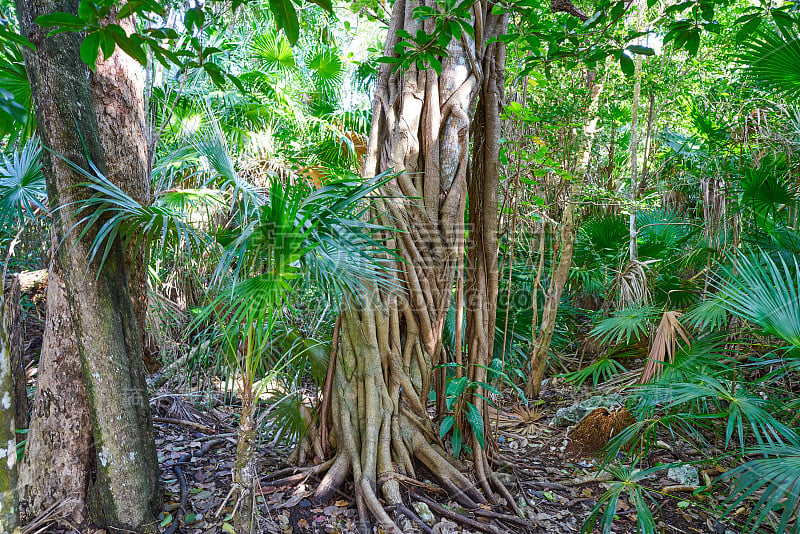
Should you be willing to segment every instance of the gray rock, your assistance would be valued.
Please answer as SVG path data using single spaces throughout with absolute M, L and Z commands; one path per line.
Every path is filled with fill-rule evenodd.
M 574 425 L 595 409 L 599 407 L 603 407 L 610 408 L 615 406 L 624 405 L 625 397 L 618 394 L 611 394 L 609 395 L 595 396 L 567 407 L 561 408 L 556 412 L 552 422 L 553 425 L 566 427 Z
M 688 465 L 684 465 L 668 469 L 667 473 L 667 477 L 683 485 L 690 486 L 699 486 L 699 474 L 697 469 Z

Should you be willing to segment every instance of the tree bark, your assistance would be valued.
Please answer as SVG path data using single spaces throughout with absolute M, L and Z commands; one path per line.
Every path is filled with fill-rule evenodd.
M 15 420 L 17 429 L 28 429 L 29 420 L 26 377 L 23 362 L 23 351 L 22 328 L 23 316 L 21 304 L 22 286 L 21 275 L 17 274 L 10 277 L 10 282 L 6 290 L 5 313 L 4 318 L 7 327 L 10 368 L 14 383 L 14 400 Z M 25 436 L 21 434 L 17 436 L 18 443 Z
M 483 70 L 484 78 L 476 111 L 475 121 L 472 166 L 468 175 L 469 213 L 469 226 L 466 267 L 467 321 L 468 352 L 470 365 L 467 376 L 474 382 L 485 382 L 494 347 L 498 289 L 498 196 L 500 173 L 500 142 L 502 135 L 502 122 L 499 116 L 503 106 L 505 75 L 505 45 L 498 40 L 488 44 L 484 53 Z M 477 435 L 473 432 L 471 436 L 471 447 L 474 453 L 476 476 L 486 495 L 492 495 L 491 483 L 491 471 Z M 507 33 L 508 15 L 490 16 L 486 19 L 486 29 L 489 34 L 495 36 Z M 487 412 L 484 399 L 486 392 L 480 388 L 475 391 L 470 400 L 482 414 Z M 488 438 L 490 430 L 489 421 L 484 421 L 483 435 Z M 502 492 L 504 487 L 496 485 Z
M 63 500 L 70 500 L 67 513 L 72 524 L 81 525 L 87 520 L 86 497 L 94 457 L 88 399 L 81 362 L 58 260 L 54 258 L 50 263 L 47 292 L 47 310 L 39 368 L 38 382 L 32 408 L 32 417 L 20 473 L 19 485 L 23 519 L 30 520 L 52 505 Z
M 493 4 L 474 4 L 475 40 L 465 35 L 449 44 L 440 72 L 414 67 L 394 72 L 391 65 L 382 65 L 375 94 L 371 131 L 364 166 L 364 177 L 371 177 L 390 170 L 398 175 L 385 185 L 375 210 L 383 224 L 399 229 L 388 242 L 405 261 L 395 263 L 397 282 L 403 290 L 393 293 L 376 289 L 354 301 L 341 312 L 340 346 L 336 357 L 331 395 L 331 425 L 336 451 L 332 464 L 315 495 L 326 500 L 350 474 L 355 482 L 357 506 L 364 530 L 371 515 L 387 533 L 401 531 L 377 498 L 379 486 L 386 505 L 401 504 L 400 488 L 394 474 L 415 477 L 415 460 L 429 470 L 455 499 L 469 507 L 487 499 L 461 471 L 458 463 L 442 447 L 427 411 L 436 365 L 446 362 L 441 336 L 453 291 L 455 273 L 464 241 L 469 139 L 476 103 L 482 87 L 484 60 L 497 49 L 484 43 L 503 27 L 489 14 Z M 420 27 L 431 33 L 433 20 L 421 22 L 413 17 L 412 8 L 434 2 L 395 1 L 384 54 L 395 55 L 394 47 L 400 40 L 399 29 L 414 35 Z M 436 393 L 445 391 L 440 383 Z
M 31 86 L 35 111 L 43 143 L 49 150 L 43 154 L 43 166 L 49 197 L 57 209 L 54 223 L 61 246 L 59 252 L 69 305 L 88 394 L 94 446 L 94 470 L 88 487 L 87 502 L 92 522 L 113 532 L 127 531 L 140 532 L 156 531 L 157 527 L 153 513 L 159 504 L 158 468 L 142 358 L 141 340 L 130 299 L 122 247 L 114 242 L 103 266 L 98 259 L 87 265 L 94 229 L 77 242 L 78 231 L 66 232 L 73 224 L 74 203 L 84 199 L 87 191 L 75 186 L 86 179 L 66 162 L 90 170 L 90 162 L 105 173 L 105 161 L 90 88 L 88 69 L 80 58 L 81 35 L 69 32 L 50 37 L 33 22 L 39 16 L 58 11 L 77 14 L 77 0 L 17 0 L 16 6 L 22 32 L 36 47 L 35 51 L 25 50 L 25 62 Z
M 4 317 L 5 290 L 0 283 L 0 402 L 3 406 L 0 410 L 0 534 L 13 533 L 18 532 L 19 518 L 17 485 L 16 448 L 16 430 L 14 404 L 14 382 L 11 367 L 10 352 Z
M 636 215 L 636 205 L 638 189 L 638 155 L 639 133 L 638 117 L 642 75 L 641 71 L 643 59 L 642 55 L 637 55 L 635 65 L 633 95 L 631 105 L 631 128 L 630 151 L 630 190 L 629 197 L 630 203 L 629 226 L 629 259 L 632 263 L 638 260 L 637 230 Z M 645 4 L 640 0 L 637 3 L 637 13 L 636 32 L 641 31 Z
M 147 152 L 144 104 L 144 70 L 132 57 L 118 49 L 107 59 L 99 56 L 94 71 L 90 73 L 90 87 L 99 129 L 100 139 L 106 162 L 106 177 L 143 206 L 149 206 L 151 202 L 151 186 Z M 155 352 L 146 332 L 146 317 L 148 302 L 147 284 L 148 248 L 143 245 L 137 248 L 130 247 L 125 250 L 125 265 L 134 312 L 142 344 L 146 356 Z M 135 32 L 134 19 L 130 17 L 116 22 L 130 35 Z M 113 9 L 108 18 L 115 18 L 118 9 Z

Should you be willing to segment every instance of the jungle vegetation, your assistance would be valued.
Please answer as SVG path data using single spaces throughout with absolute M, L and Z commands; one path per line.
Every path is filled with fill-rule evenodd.
M 535 421 L 552 406 L 554 391 L 568 391 L 577 399 L 614 390 L 629 422 L 606 435 L 593 460 L 607 481 L 581 528 L 611 533 L 629 501 L 635 532 L 660 532 L 657 501 L 647 481 L 663 470 L 701 466 L 703 477 L 676 500 L 745 531 L 800 532 L 800 165 L 800 9 L 793 1 L 697 0 L 500 1 L 418 0 L 210 0 L 202 3 L 153 0 L 1 0 L 0 7 L 0 235 L 3 268 L 0 331 L 0 532 L 28 532 L 57 507 L 60 527 L 85 532 L 176 532 L 179 513 L 166 514 L 151 400 L 172 394 L 198 399 L 216 395 L 236 418 L 225 530 L 259 533 L 265 513 L 260 454 L 280 443 L 292 449 L 284 460 L 313 484 L 307 497 L 319 507 L 344 494 L 354 503 L 360 532 L 432 531 L 412 506 L 415 493 L 434 486 L 462 511 L 488 510 L 489 529 L 535 528 L 528 503 L 498 446 L 498 415 L 523 406 Z M 40 347 L 32 351 L 20 324 L 32 305 L 22 296 L 34 283 L 47 286 Z M 696 451 L 668 464 L 652 460 L 655 448 Z

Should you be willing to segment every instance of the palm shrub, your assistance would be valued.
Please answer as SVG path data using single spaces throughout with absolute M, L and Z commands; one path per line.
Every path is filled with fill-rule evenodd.
M 382 176 L 369 181 L 341 180 L 313 191 L 303 184 L 290 185 L 274 179 L 265 195 L 240 187 L 237 196 L 235 224 L 218 233 L 217 240 L 224 250 L 215 273 L 219 295 L 206 307 L 200 319 L 216 318 L 223 326 L 225 351 L 234 363 L 239 378 L 242 407 L 238 436 L 237 459 L 233 477 L 238 496 L 235 521 L 237 532 L 249 532 L 254 519 L 255 495 L 254 491 L 256 431 L 254 418 L 257 372 L 270 352 L 283 306 L 304 275 L 310 277 L 340 305 L 351 298 L 358 298 L 369 285 L 384 286 L 390 283 L 383 273 L 394 256 L 381 243 L 377 234 L 385 229 L 364 219 L 367 198 L 390 178 Z
M 775 26 L 768 28 L 743 43 L 743 51 L 739 54 L 738 58 L 746 73 L 750 74 L 758 83 L 776 94 L 795 99 L 800 99 L 800 73 L 796 67 L 800 62 L 800 19 L 795 15 L 790 15 L 782 11 L 772 10 Z
M 8 252 L 6 257 L 2 258 L 3 264 L 2 276 L 5 272 L 20 236 L 33 224 L 42 223 L 47 213 L 45 183 L 40 164 L 41 149 L 37 139 L 32 138 L 21 149 L 0 155 L 0 242 Z
M 655 382 L 641 386 L 635 392 L 638 421 L 615 438 L 607 448 L 606 463 L 625 449 L 636 457 L 644 457 L 660 431 L 684 438 L 702 452 L 708 447 L 702 428 L 717 430 L 724 438 L 725 447 L 732 446 L 734 458 L 758 455 L 728 472 L 721 479 L 733 481 L 725 513 L 740 507 L 747 499 L 756 498 L 755 511 L 748 521 L 753 531 L 770 518 L 776 516 L 777 532 L 799 532 L 797 523 L 800 437 L 786 421 L 795 415 L 791 399 L 782 398 L 781 378 L 800 369 L 800 266 L 796 257 L 789 261 L 762 252 L 741 256 L 732 267 L 724 267 L 716 285 L 718 292 L 694 311 L 691 318 L 694 325 L 716 328 L 723 324 L 719 316 L 720 309 L 752 324 L 776 341 L 771 352 L 761 358 L 751 358 L 750 371 L 762 371 L 756 379 L 745 379 L 744 370 L 725 350 L 725 334 L 711 332 L 700 336 L 690 345 L 679 346 L 674 362 L 665 364 L 665 371 Z
M 784 373 L 795 372 L 800 368 L 800 279 L 800 264 L 798 257 L 774 259 L 763 251 L 757 254 L 741 257 L 736 264 L 736 270 L 728 269 L 726 281 L 720 283 L 721 304 L 731 313 L 756 325 L 766 333 L 783 341 L 776 359 L 769 359 L 766 363 L 780 365 Z M 725 477 L 736 481 L 732 489 L 727 511 L 734 509 L 759 491 L 760 495 L 755 507 L 758 513 L 751 515 L 749 522 L 754 532 L 773 512 L 780 514 L 777 532 L 800 532 L 800 523 L 796 520 L 800 505 L 800 438 L 795 431 L 782 424 L 778 424 L 773 427 L 781 431 L 781 439 L 759 444 L 752 452 L 764 456 L 760 459 L 750 460 L 728 473 Z

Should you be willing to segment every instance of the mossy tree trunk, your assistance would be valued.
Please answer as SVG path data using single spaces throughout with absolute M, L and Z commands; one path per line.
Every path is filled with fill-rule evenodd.
M 94 70 L 90 72 L 90 87 L 106 164 L 106 177 L 144 207 L 151 204 L 151 185 L 144 108 L 144 69 L 130 56 L 118 48 L 107 60 L 100 54 Z M 148 290 L 147 286 L 149 250 L 145 245 L 137 248 L 131 247 L 124 251 L 130 293 L 139 334 L 146 354 L 152 352 L 146 331 L 146 320 L 148 301 Z M 128 34 L 136 32 L 133 17 L 115 21 Z M 118 10 L 113 8 L 109 18 L 113 18 Z
M 441 334 L 452 296 L 457 265 L 463 248 L 470 136 L 476 104 L 484 86 L 484 62 L 498 48 L 485 43 L 505 29 L 499 18 L 491 15 L 492 3 L 476 3 L 473 8 L 475 39 L 465 35 L 449 44 L 440 72 L 414 67 L 394 72 L 391 65 L 383 65 L 378 77 L 370 137 L 362 173 L 368 178 L 389 170 L 400 173 L 382 189 L 384 194 L 375 209 L 382 223 L 399 230 L 388 243 L 406 261 L 395 264 L 399 293 L 374 290 L 341 312 L 340 345 L 336 354 L 330 404 L 332 440 L 336 450 L 332 465 L 316 490 L 317 499 L 328 499 L 349 475 L 355 481 L 356 499 L 363 530 L 373 517 L 387 533 L 401 531 L 378 498 L 378 487 L 386 505 L 401 503 L 398 475 L 414 477 L 420 464 L 433 474 L 452 497 L 467 507 L 486 502 L 486 498 L 462 471 L 464 467 L 443 449 L 428 413 L 429 393 L 434 386 L 440 399 L 444 393 L 443 374 L 433 369 L 447 360 Z M 412 17 L 413 7 L 435 3 L 400 0 L 394 3 L 384 54 L 394 55 L 400 29 L 415 35 L 420 27 L 431 33 L 432 20 L 421 22 Z M 486 358 L 485 343 L 469 354 L 471 364 Z M 480 291 L 490 291 L 491 275 Z M 485 194 L 487 199 L 496 198 L 496 191 Z M 488 325 L 481 323 L 484 338 Z M 496 293 L 496 262 L 494 276 Z
M 77 231 L 66 232 L 73 224 L 71 203 L 81 200 L 88 193 L 75 185 L 85 179 L 64 161 L 90 170 L 89 160 L 104 173 L 105 160 L 89 82 L 89 71 L 78 55 L 82 36 L 70 32 L 47 37 L 47 32 L 33 22 L 39 16 L 58 11 L 77 13 L 77 0 L 18 0 L 16 4 L 22 32 L 36 47 L 36 51 L 25 50 L 25 63 L 31 85 L 34 106 L 43 144 L 49 149 L 43 154 L 43 169 L 51 202 L 59 207 L 54 220 L 58 238 L 63 241 L 58 253 L 88 394 L 94 451 L 92 472 L 87 494 L 88 509 L 93 522 L 113 532 L 129 531 L 144 532 L 157 530 L 153 512 L 159 504 L 158 470 L 142 355 L 141 339 L 129 293 L 124 253 L 119 243 L 114 243 L 104 264 L 96 260 L 87 265 L 93 232 L 76 242 Z

